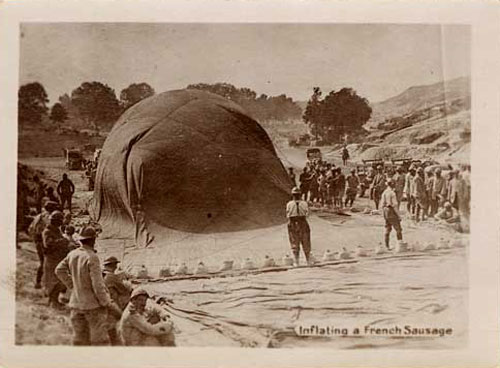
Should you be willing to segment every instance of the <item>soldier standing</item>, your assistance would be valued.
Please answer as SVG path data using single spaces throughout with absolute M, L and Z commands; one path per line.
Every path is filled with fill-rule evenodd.
M 311 249 L 310 228 L 306 218 L 309 214 L 309 210 L 307 202 L 301 199 L 301 192 L 299 188 L 296 187 L 292 189 L 292 195 L 293 199 L 288 202 L 286 206 L 286 213 L 288 220 L 288 232 L 290 245 L 294 256 L 294 265 L 296 268 L 299 264 L 300 247 L 301 245 L 304 252 L 307 263 L 310 264 L 310 253 Z

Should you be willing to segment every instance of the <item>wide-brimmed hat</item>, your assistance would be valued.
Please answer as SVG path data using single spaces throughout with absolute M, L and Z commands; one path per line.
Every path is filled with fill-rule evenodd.
M 136 288 L 132 291 L 130 299 L 133 299 L 141 295 L 144 295 L 149 298 L 149 294 L 146 290 L 141 287 L 137 287 L 139 288 Z
M 297 187 L 294 187 L 291 192 L 293 194 L 301 194 L 301 190 Z
M 107 265 L 120 263 L 120 262 L 117 258 L 113 256 L 110 256 L 106 258 L 103 263 L 105 267 Z
M 96 230 L 92 227 L 91 226 L 87 226 L 81 230 L 79 236 L 79 240 L 91 239 L 95 239 L 97 236 Z
M 55 220 L 63 221 L 64 217 L 63 213 L 61 211 L 57 210 L 56 210 L 52 212 L 49 217 L 49 221 L 51 221 L 51 222 Z

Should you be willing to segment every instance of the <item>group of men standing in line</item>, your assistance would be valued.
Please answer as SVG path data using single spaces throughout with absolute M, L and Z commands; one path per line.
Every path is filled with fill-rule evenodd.
M 132 288 L 126 272 L 117 272 L 119 262 L 116 257 L 109 257 L 105 259 L 102 266 L 95 249 L 97 233 L 93 226 L 84 226 L 77 234 L 72 223 L 71 212 L 63 214 L 61 204 L 44 196 L 41 211 L 33 220 L 28 231 L 34 241 L 40 261 L 35 282 L 35 288 L 39 289 L 43 288 L 51 307 L 61 310 L 70 308 L 70 319 L 73 330 L 73 345 L 106 345 L 175 346 L 174 327 L 167 313 L 149 298 L 148 292 L 142 288 Z M 65 174 L 63 180 L 69 180 Z
M 341 208 L 353 205 L 358 189 L 360 182 L 355 170 L 351 170 L 350 175 L 345 176 L 341 168 L 329 163 L 319 163 L 313 164 L 308 162 L 299 177 L 299 188 L 303 199 L 314 203 L 318 203 L 324 206 L 332 206 L 335 208 Z M 289 176 L 294 185 L 297 185 L 296 178 L 292 167 L 289 170 Z

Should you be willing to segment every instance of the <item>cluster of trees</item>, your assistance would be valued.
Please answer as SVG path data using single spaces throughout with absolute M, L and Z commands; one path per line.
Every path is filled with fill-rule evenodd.
M 322 99 L 322 93 L 319 87 L 314 87 L 313 93 L 308 102 L 302 118 L 305 123 L 309 125 L 311 132 L 317 140 L 321 140 L 325 143 L 331 143 L 344 142 L 347 136 L 354 137 L 361 135 L 365 133 L 363 126 L 371 116 L 372 110 L 367 99 L 360 97 L 352 88 L 344 88 L 338 91 L 332 91 Z
M 48 105 L 49 101 L 43 85 L 38 82 L 29 83 L 20 87 L 18 94 L 18 119 L 20 126 L 35 126 L 40 124 L 47 118 L 59 127 L 70 118 L 85 127 L 92 128 L 97 131 L 109 129 L 123 111 L 143 99 L 155 94 L 154 89 L 146 83 L 132 84 L 121 91 L 119 101 L 116 96 L 115 91 L 106 84 L 95 82 L 85 82 L 72 91 L 71 95 L 65 94 L 59 97 L 59 101 L 54 104 L 49 111 Z
M 277 96 L 267 96 L 265 93 L 258 96 L 256 92 L 248 88 L 239 88 L 227 83 L 222 83 L 210 84 L 201 83 L 197 84 L 192 84 L 187 86 L 188 89 L 196 89 L 206 91 L 220 95 L 239 104 L 255 119 L 259 121 L 270 121 L 275 120 L 284 121 L 300 119 L 303 110 L 294 102 L 292 98 L 288 97 L 284 94 Z

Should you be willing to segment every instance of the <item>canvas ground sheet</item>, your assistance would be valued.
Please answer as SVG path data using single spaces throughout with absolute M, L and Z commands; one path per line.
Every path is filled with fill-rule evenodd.
M 331 266 L 294 269 L 282 272 L 253 274 L 233 277 L 151 283 L 146 286 L 156 295 L 169 300 L 166 306 L 178 328 L 177 340 L 180 346 L 306 347 L 353 348 L 379 348 L 444 349 L 464 346 L 467 340 L 467 283 L 466 250 L 462 248 L 429 252 L 425 254 L 362 259 L 358 262 Z M 364 330 L 366 326 L 374 328 L 389 328 L 397 326 L 403 329 L 407 326 L 422 328 L 452 328 L 453 334 L 445 336 L 379 336 L 362 333 L 358 336 L 298 337 L 293 329 L 300 325 L 307 327 L 314 325 Z

